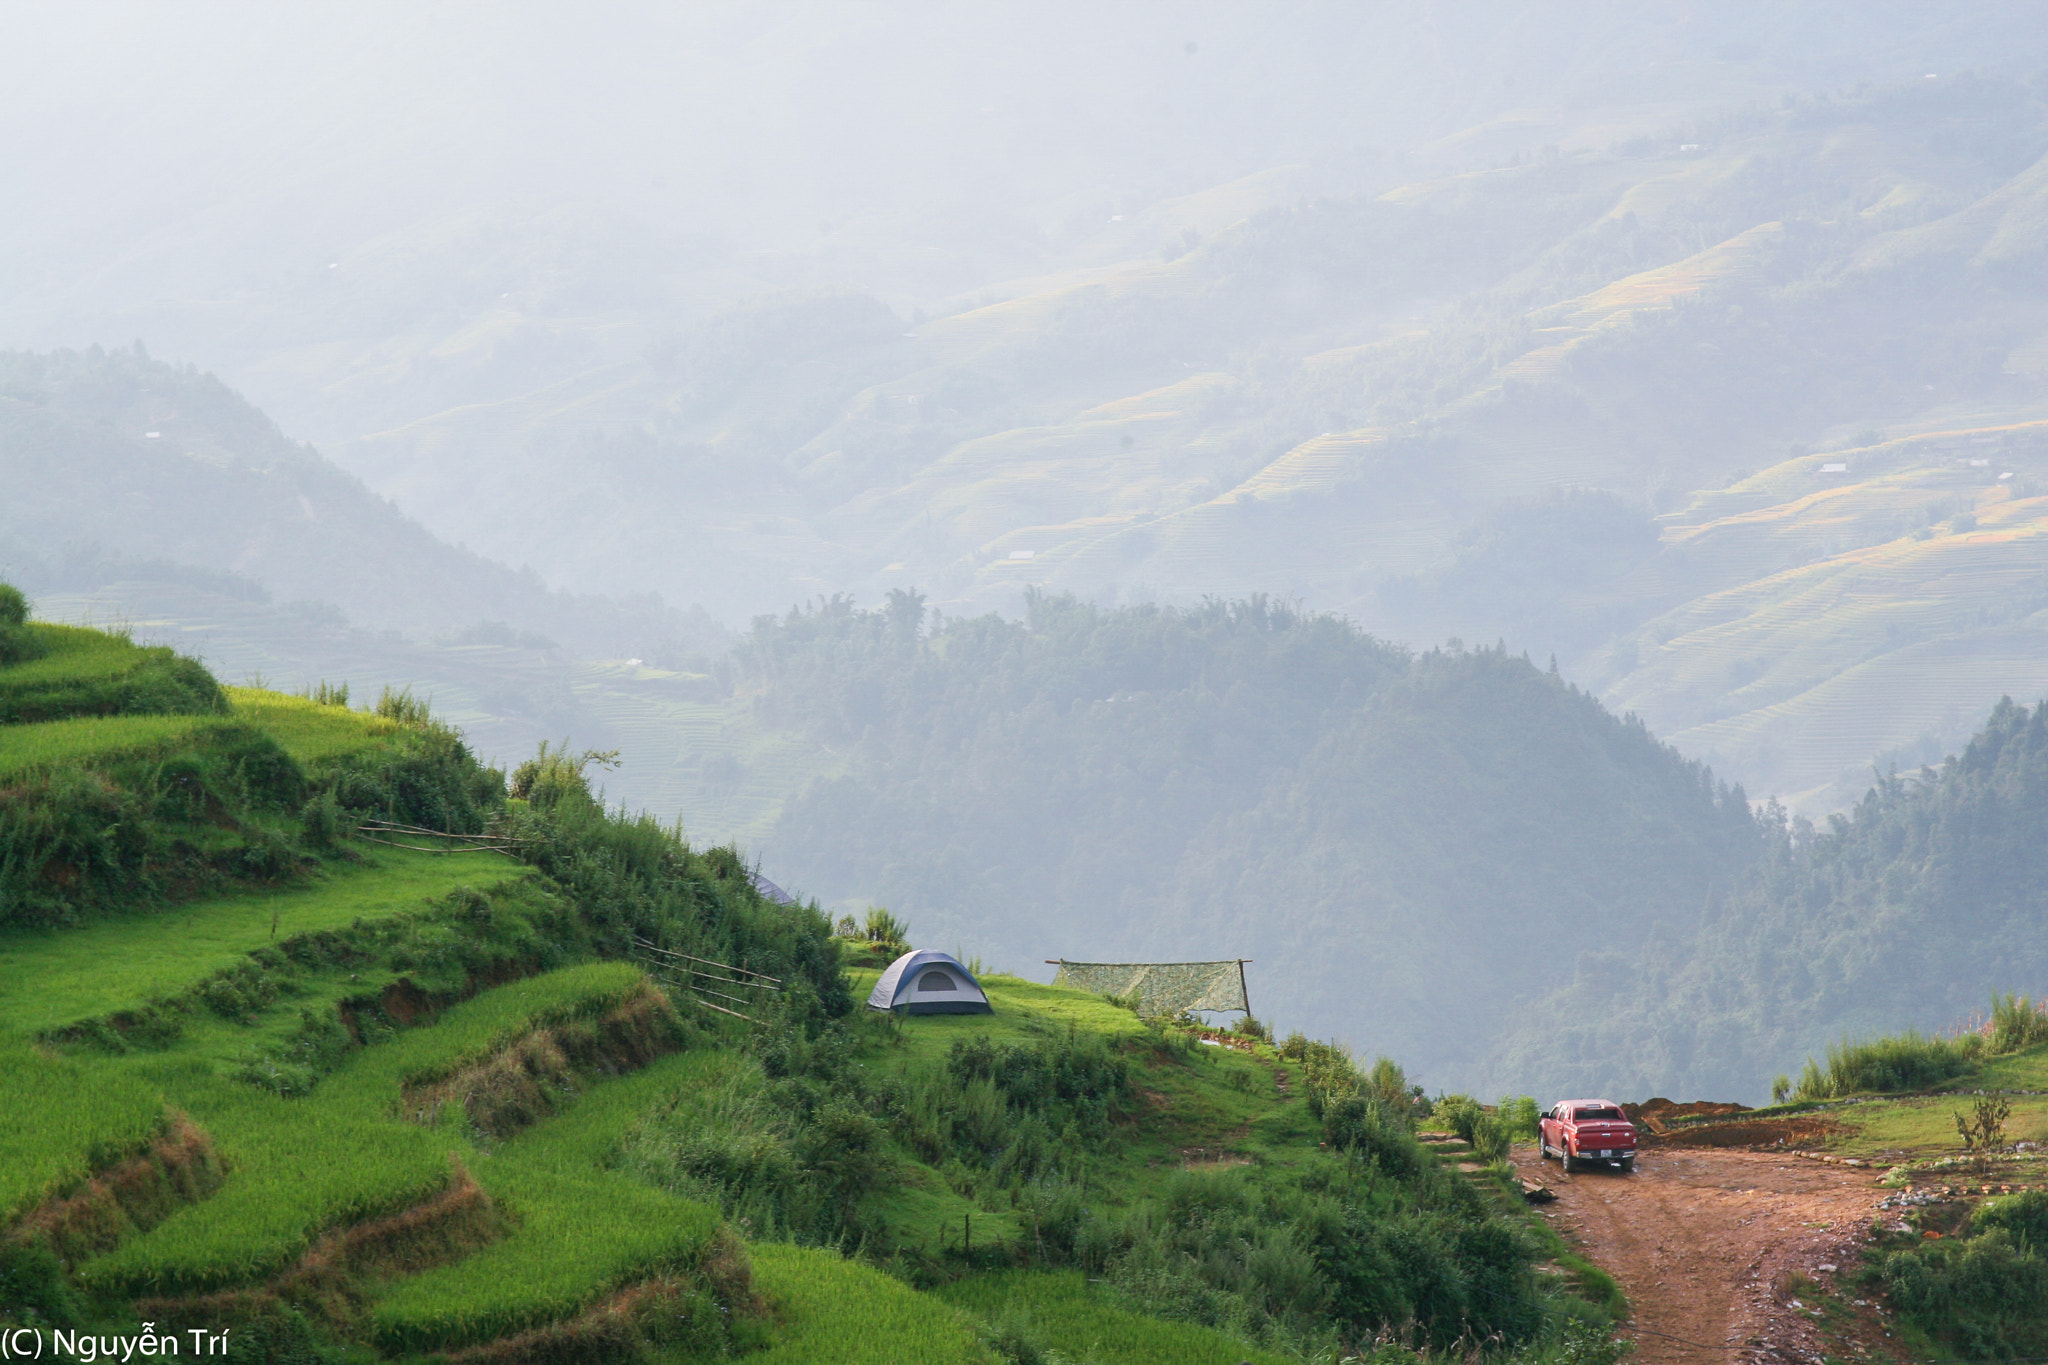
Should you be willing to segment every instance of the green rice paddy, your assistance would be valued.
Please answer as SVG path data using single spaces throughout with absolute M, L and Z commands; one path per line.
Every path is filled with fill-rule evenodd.
M 344 706 L 324 705 L 309 699 L 256 688 L 226 686 L 225 690 L 237 718 L 259 725 L 301 764 L 311 764 L 368 747 L 381 737 L 397 732 L 399 725 L 366 711 L 354 711 Z
M 1178 1365 L 1191 1361 L 1241 1361 L 1253 1365 L 1289 1365 L 1293 1358 L 1247 1344 L 1237 1337 L 1193 1323 L 1168 1321 L 1142 1314 L 1120 1304 L 1112 1293 L 1089 1284 L 1081 1271 L 1016 1271 L 979 1275 L 940 1288 L 937 1296 L 984 1322 L 1010 1326 L 1023 1335 L 1053 1344 L 1053 1348 L 1071 1357 L 1132 1365 Z
M 142 649 L 127 638 L 92 628 L 38 623 L 28 626 L 46 652 L 41 657 L 8 666 L 4 682 L 7 690 L 26 690 L 62 683 L 79 682 L 116 677 L 134 668 L 141 661 Z
M 76 1185 L 96 1171 L 143 1147 L 163 1124 L 164 1107 L 157 1088 L 129 1077 L 108 1077 L 86 1060 L 46 1055 L 21 1038 L 0 1034 L 0 1100 L 8 1119 L 0 1125 L 0 1225 L 47 1197 Z
M 27 724 L 0 726 L 0 777 L 19 775 L 43 767 L 83 760 L 103 760 L 165 751 L 190 744 L 199 735 L 222 728 L 224 722 L 218 717 L 183 715 L 146 715 L 138 716 L 94 716 Z
M 134 1006 L 174 993 L 270 942 L 300 934 L 409 913 L 460 885 L 485 886 L 529 873 L 504 855 L 480 852 L 437 854 L 374 846 L 356 863 L 323 865 L 308 884 L 284 890 L 237 892 L 59 931 L 18 931 L 0 934 L 0 1030 L 34 1034 Z
M 917 1292 L 891 1276 L 828 1251 L 773 1244 L 752 1247 L 756 1285 L 768 1296 L 777 1316 L 777 1341 L 773 1348 L 746 1358 L 754 1365 L 809 1365 L 827 1360 L 840 1365 L 998 1365 L 997 1357 L 980 1344 L 971 1322 L 938 1298 Z
M 603 1293 L 663 1270 L 690 1268 L 718 1226 L 718 1213 L 708 1205 L 682 1199 L 608 1169 L 621 1137 L 639 1115 L 693 1086 L 721 1059 L 715 1053 L 671 1055 L 630 1076 L 606 1082 L 583 1095 L 568 1112 L 467 1161 L 468 1168 L 493 1199 L 519 1219 L 515 1233 L 463 1260 L 402 1279 L 373 1309 L 374 1336 L 380 1345 L 395 1352 L 435 1349 L 474 1342 L 571 1316 Z
M 632 1270 L 666 1263 L 704 1243 L 716 1216 L 618 1176 L 593 1189 L 621 1107 L 634 1113 L 664 1073 L 642 1072 L 629 1091 L 599 1100 L 586 1116 L 545 1121 L 529 1134 L 549 1133 L 547 1142 L 506 1145 L 503 1155 L 487 1155 L 464 1129 L 459 1107 L 451 1106 L 429 1127 L 399 1112 L 402 1087 L 409 1079 L 452 1067 L 537 1024 L 608 1008 L 641 982 L 639 971 L 625 964 L 595 963 L 554 972 L 489 991 L 391 1042 L 362 1050 L 307 1097 L 285 1099 L 173 1052 L 101 1062 L 104 1070 L 153 1084 L 209 1132 L 232 1174 L 222 1190 L 83 1266 L 81 1278 L 95 1288 L 133 1294 L 206 1292 L 249 1283 L 281 1270 L 323 1231 L 398 1211 L 444 1188 L 460 1160 L 522 1226 L 483 1263 L 488 1271 L 463 1295 L 442 1283 L 427 1302 L 403 1296 L 389 1310 L 389 1328 L 403 1341 L 436 1331 L 443 1339 L 484 1323 L 545 1320 L 581 1306 Z M 651 1217 L 650 1198 L 664 1199 L 661 1218 Z M 595 1088 L 576 1108 L 605 1093 L 614 1082 Z

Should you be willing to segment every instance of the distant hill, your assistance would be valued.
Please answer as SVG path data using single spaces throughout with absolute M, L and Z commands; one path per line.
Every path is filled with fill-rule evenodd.
M 826 902 L 878 900 L 910 921 L 924 944 L 976 943 L 989 960 L 1032 971 L 1041 958 L 1141 961 L 1251 957 L 1254 1008 L 1264 1018 L 1401 1057 L 1434 1086 L 1495 1084 L 1494 1040 L 1583 953 L 1623 951 L 1689 927 L 1712 893 L 1730 890 L 1765 843 L 1741 795 L 1559 678 L 1500 650 L 1443 649 L 1415 658 L 1330 617 L 1304 616 L 1256 599 L 1185 610 L 1092 608 L 1064 598 L 1035 597 L 1024 622 L 952 617 L 920 634 L 921 602 L 900 593 L 876 612 L 836 604 L 759 623 L 737 650 L 735 683 L 761 722 L 802 732 L 846 755 L 842 775 L 818 778 L 788 802 L 765 842 L 776 878 Z
M 700 263 L 702 307 L 597 308 L 515 291 L 407 325 L 402 345 L 447 357 L 319 379 L 305 349 L 243 363 L 330 438 L 333 453 L 445 534 L 565 585 L 702 602 L 733 621 L 825 594 L 923 584 L 948 611 L 1015 610 L 1026 587 L 1129 602 L 1265 591 L 1349 614 L 1387 639 L 1498 639 L 1533 653 L 1747 785 L 1814 811 L 1850 799 L 1873 755 L 1954 744 L 2000 693 L 2048 686 L 2048 634 L 2011 613 L 2009 585 L 2044 573 L 2035 499 L 2048 477 L 2037 429 L 2048 417 L 2048 300 L 2038 287 L 2048 110 L 2036 85 L 1966 57 L 1865 83 L 1756 85 L 1768 24 L 1748 46 L 1731 38 L 1683 106 L 1650 97 L 1631 67 L 1541 116 L 1491 118 L 1408 158 L 1260 168 L 1149 202 L 1012 271 L 925 291 L 871 288 L 857 269 L 747 290 L 722 257 Z M 1867 14 L 1848 42 L 1883 67 L 1956 38 Z M 1963 514 L 2000 531 L 1962 546 L 1918 542 Z M 1999 436 L 1997 469 L 1922 438 Z M 401 247 L 388 240 L 350 268 L 372 289 Z M 552 217 L 506 231 L 553 241 L 571 229 Z
M 551 640 L 592 652 L 650 648 L 710 625 L 700 616 L 692 623 L 649 596 L 632 604 L 552 593 L 531 570 L 516 571 L 445 543 L 312 449 L 285 437 L 271 420 L 209 374 L 152 360 L 140 350 L 0 353 L 0 457 L 9 493 L 0 506 L 0 561 L 32 592 L 86 589 L 125 579 L 178 582 L 235 598 L 297 602 L 315 621 L 338 610 L 364 627 L 451 634 L 495 621 L 501 634 Z
M 2000 703 L 1977 736 L 1939 766 L 1880 777 L 1850 812 L 1815 823 L 1771 803 L 1754 816 L 1743 794 L 1561 678 L 1501 649 L 1394 650 L 1344 622 L 1249 600 L 1190 609 L 1104 608 L 1035 595 L 1025 619 L 926 617 L 917 595 L 900 592 L 874 612 L 839 601 L 759 622 L 735 652 L 733 690 L 762 734 L 801 734 L 839 759 L 836 773 L 816 768 L 759 839 L 776 877 L 836 909 L 882 901 L 934 946 L 973 942 L 993 961 L 1024 968 L 1048 958 L 1148 961 L 1247 957 L 1255 1011 L 1278 1022 L 1403 1057 L 1432 1085 L 1455 1089 L 1713 1096 L 1754 1102 L 1834 1041 L 1903 1025 L 1945 1029 L 2004 991 L 2043 993 L 2048 919 L 2048 707 Z
M 1735 887 L 1711 894 L 1697 927 L 1643 945 L 1590 954 L 1557 976 L 1558 986 L 1540 1005 L 1519 1017 L 1507 1064 L 1583 1092 L 1665 1092 L 1759 1100 L 1777 1073 L 1799 1074 L 1801 1063 L 1846 1036 L 1858 1040 L 1905 1025 L 1933 1032 L 1987 1011 L 1994 993 L 2041 994 L 2048 973 L 2048 703 L 2030 708 L 2002 701 L 1968 745 L 1937 768 L 1882 777 L 1852 811 L 1817 825 L 1776 812 L 1766 823 L 1769 851 Z

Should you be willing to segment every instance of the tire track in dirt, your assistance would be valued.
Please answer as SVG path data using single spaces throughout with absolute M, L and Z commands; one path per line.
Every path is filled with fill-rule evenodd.
M 1580 1251 L 1620 1283 L 1632 1307 L 1638 1359 L 1646 1365 L 1730 1365 L 1737 1362 L 1818 1362 L 1823 1350 L 1811 1316 L 1793 1298 L 1796 1275 L 1824 1283 L 1856 1263 L 1878 1201 L 1883 1195 L 1870 1170 L 1850 1170 L 1775 1154 L 1702 1148 L 1652 1147 L 1642 1151 L 1632 1175 L 1606 1169 L 1567 1175 L 1529 1149 L 1516 1149 L 1513 1162 L 1524 1177 L 1548 1185 L 1558 1196 L 1543 1212 Z

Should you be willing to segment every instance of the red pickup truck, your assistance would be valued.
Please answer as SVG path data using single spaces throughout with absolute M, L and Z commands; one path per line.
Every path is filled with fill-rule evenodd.
M 1539 1139 L 1542 1157 L 1558 1156 L 1566 1173 L 1595 1162 L 1618 1166 L 1625 1171 L 1632 1170 L 1637 1151 L 1637 1132 L 1620 1106 L 1603 1098 L 1561 1101 L 1539 1120 Z

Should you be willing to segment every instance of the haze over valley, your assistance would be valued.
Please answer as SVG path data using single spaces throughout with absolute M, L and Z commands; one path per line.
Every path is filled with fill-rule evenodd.
M 125 625 L 242 683 L 408 687 L 508 770 L 545 740 L 622 753 L 603 795 L 742 854 L 833 917 L 885 903 L 926 941 L 1024 972 L 1046 959 L 1253 958 L 1261 1016 L 1400 1059 L 1431 1086 L 1707 1091 L 1750 1101 L 1845 1031 L 1948 1025 L 1996 991 L 2043 989 L 2041 733 L 2048 679 L 2048 29 L 2036 4 L 1684 4 L 1341 5 L 16 6 L 0 17 L 0 177 L 0 569 L 46 620 Z M 1626 1052 L 1550 1024 L 1560 1010 L 1606 1015 L 1641 1041 Z

